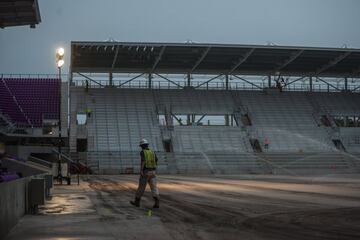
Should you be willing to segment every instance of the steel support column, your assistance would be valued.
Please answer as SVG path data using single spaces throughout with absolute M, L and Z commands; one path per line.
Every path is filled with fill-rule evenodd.
M 113 86 L 113 74 L 111 71 L 109 74 L 109 86 Z
M 269 74 L 268 79 L 268 88 L 271 88 L 271 76 Z
M 309 77 L 309 80 L 310 92 L 314 91 L 313 90 L 313 84 L 312 77 Z
M 226 90 L 229 90 L 229 77 L 227 73 L 225 76 L 225 86 Z M 229 119 L 229 115 L 227 114 L 225 114 L 225 125 L 228 126 L 229 126 L 229 121 L 230 123 Z
M 193 121 L 194 123 L 194 119 L 193 115 L 187 114 L 187 125 L 192 125 Z M 187 76 L 187 87 L 190 87 L 191 85 L 191 75 L 188 71 Z
M 345 77 L 345 89 L 347 92 L 348 88 L 348 79 L 349 78 Z
M 150 72 L 148 75 L 148 88 L 151 89 L 152 87 L 152 75 Z
M 229 90 L 229 76 L 227 73 L 225 76 L 225 86 L 226 90 Z

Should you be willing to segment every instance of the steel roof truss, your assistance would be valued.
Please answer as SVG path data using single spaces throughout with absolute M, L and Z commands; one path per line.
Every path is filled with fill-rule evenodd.
M 330 61 L 326 64 L 322 66 L 318 69 L 316 71 L 314 75 L 315 75 L 315 76 L 320 74 L 330 68 L 334 66 L 341 61 L 351 54 L 351 52 L 346 52 L 342 54 L 334 59 Z
M 233 76 L 240 80 L 241 80 L 257 88 L 262 89 L 264 89 L 262 87 L 255 84 L 243 78 L 236 75 L 231 75 Z
M 274 71 L 275 72 L 282 70 L 284 68 L 297 59 L 304 51 L 305 50 L 301 50 L 297 52 L 292 54 L 290 57 L 283 62 L 281 63 L 280 64 Z
M 116 47 L 116 50 L 112 64 L 111 69 L 114 69 L 117 58 L 118 57 L 119 49 L 120 48 L 119 45 Z
M 198 67 L 208 54 L 211 48 L 212 47 L 208 47 L 208 49 L 207 47 L 201 56 L 195 64 L 190 71 L 191 74 L 197 67 Z
M 171 83 L 180 88 L 182 88 L 184 87 L 171 80 L 157 73 L 154 74 L 165 80 Z
M 230 75 L 233 72 L 242 64 L 246 61 L 255 50 L 255 48 L 253 48 L 251 49 L 241 57 L 240 58 L 238 62 L 238 63 L 235 64 L 230 70 L 228 74 Z
M 159 54 L 154 63 L 150 72 L 153 73 L 156 68 L 161 60 L 162 57 L 165 51 L 166 47 L 167 46 L 163 46 L 161 49 Z

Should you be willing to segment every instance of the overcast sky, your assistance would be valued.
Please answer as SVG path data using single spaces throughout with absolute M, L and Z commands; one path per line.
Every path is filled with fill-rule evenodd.
M 104 41 L 110 38 L 120 41 L 142 41 L 183 42 L 190 40 L 196 42 L 209 43 L 266 44 L 270 42 L 279 45 L 330 47 L 341 47 L 345 44 L 349 47 L 360 48 L 360 0 L 39 0 L 42 21 L 34 30 L 27 27 L 11 27 L 0 30 L 0 73 L 56 73 L 55 60 L 55 49 L 60 46 L 64 46 L 67 54 L 67 59 L 64 72 L 68 71 L 71 40 L 96 41 Z

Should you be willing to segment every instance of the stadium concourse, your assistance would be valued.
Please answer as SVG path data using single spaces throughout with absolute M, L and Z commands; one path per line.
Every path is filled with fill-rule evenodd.
M 360 50 L 344 48 L 320 48 L 248 45 L 99 42 L 72 42 L 70 72 L 67 81 L 60 76 L 0 75 L 0 146 L 1 167 L 0 200 L 1 238 L 8 239 L 240 239 L 359 239 L 360 184 Z M 159 158 L 157 168 L 160 193 L 160 209 L 151 209 L 152 201 L 150 193 L 146 192 L 139 209 L 130 205 L 128 201 L 133 200 L 140 171 L 139 140 L 146 138 Z

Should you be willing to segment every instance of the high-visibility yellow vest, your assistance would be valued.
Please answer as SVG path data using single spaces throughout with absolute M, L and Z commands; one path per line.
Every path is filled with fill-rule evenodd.
M 155 154 L 152 150 L 146 149 L 144 149 L 143 152 L 144 152 L 145 168 L 155 168 L 156 166 L 156 161 Z

